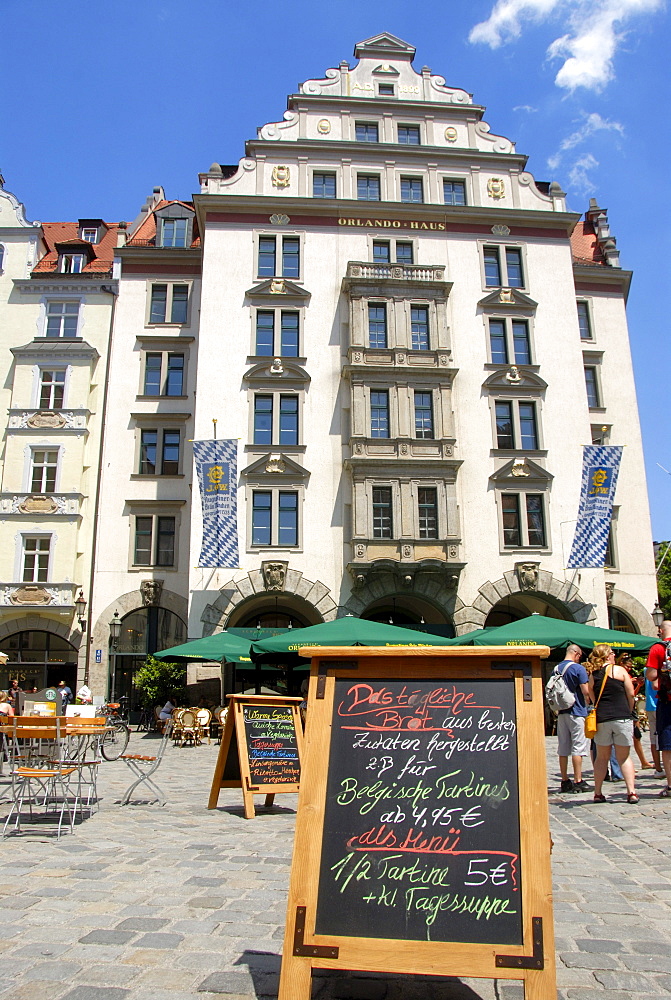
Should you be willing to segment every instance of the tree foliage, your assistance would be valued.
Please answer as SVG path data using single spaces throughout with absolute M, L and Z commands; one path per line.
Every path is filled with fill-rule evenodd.
M 150 655 L 135 676 L 135 686 L 140 696 L 144 708 L 150 708 L 157 704 L 163 705 L 171 694 L 177 694 L 180 698 L 185 695 L 184 687 L 186 679 L 186 668 L 182 664 L 160 660 Z
M 656 563 L 658 570 L 657 582 L 660 606 L 663 610 L 665 619 L 671 619 L 671 549 L 667 540 L 658 544 Z

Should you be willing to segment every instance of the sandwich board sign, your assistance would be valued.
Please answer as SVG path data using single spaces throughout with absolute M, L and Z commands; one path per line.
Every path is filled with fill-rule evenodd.
M 255 817 L 254 794 L 265 793 L 265 807 L 272 806 L 276 793 L 297 792 L 299 788 L 302 745 L 302 727 L 298 707 L 303 700 L 299 697 L 233 694 L 228 696 L 229 706 L 225 722 L 208 805 L 209 809 L 216 808 L 221 788 L 242 788 L 245 819 Z
M 549 648 L 534 646 L 522 650 L 509 647 L 396 648 L 368 647 L 306 648 L 300 652 L 312 658 L 306 733 L 280 983 L 279 1000 L 310 1000 L 312 968 L 523 980 L 526 1000 L 552 1000 L 556 995 L 541 662 Z

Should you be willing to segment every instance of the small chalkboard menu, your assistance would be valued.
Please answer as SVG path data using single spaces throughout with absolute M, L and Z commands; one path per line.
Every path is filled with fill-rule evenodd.
M 279 1000 L 308 1000 L 313 967 L 524 980 L 526 1000 L 556 997 L 540 657 L 550 654 L 546 647 L 516 648 L 386 649 L 358 648 L 307 650 L 313 656 L 304 757 Z
M 303 699 L 268 695 L 229 695 L 229 707 L 224 726 L 208 807 L 216 809 L 220 788 L 242 787 L 245 817 L 254 818 L 254 793 L 266 793 L 265 806 L 272 806 L 276 792 L 298 792 L 300 779 L 302 728 L 298 707 Z

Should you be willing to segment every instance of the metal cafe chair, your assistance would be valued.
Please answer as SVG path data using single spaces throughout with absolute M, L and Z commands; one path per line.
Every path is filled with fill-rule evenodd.
M 143 783 L 152 790 L 156 799 L 161 806 L 165 805 L 167 800 L 161 790 L 152 779 L 159 767 L 165 754 L 173 725 L 172 720 L 167 720 L 164 727 L 163 734 L 158 752 L 155 756 L 128 754 L 122 755 L 119 759 L 124 761 L 136 778 L 124 794 L 121 800 L 121 805 L 128 804 L 135 790 Z

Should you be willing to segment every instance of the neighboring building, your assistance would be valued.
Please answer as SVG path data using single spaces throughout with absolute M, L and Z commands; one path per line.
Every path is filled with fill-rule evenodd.
M 413 70 L 413 47 L 385 32 L 356 46 L 354 69 L 344 62 L 290 96 L 283 120 L 262 126 L 237 168 L 212 164 L 192 202 L 167 201 L 157 188 L 119 255 L 122 265 L 110 381 L 112 388 L 104 470 L 104 507 L 97 559 L 94 645 L 106 650 L 112 613 L 118 609 L 128 628 L 117 654 L 118 687 L 126 686 L 146 651 L 227 627 L 302 626 L 347 613 L 462 632 L 536 612 L 650 633 L 656 590 L 643 460 L 625 312 L 630 273 L 622 270 L 604 211 L 593 203 L 584 220 L 567 210 L 560 185 L 536 182 L 511 141 L 490 132 L 481 106 L 427 69 Z M 240 568 L 195 569 L 203 529 L 188 440 L 212 439 L 214 421 L 219 438 L 238 439 Z M 583 446 L 591 441 L 625 445 L 608 564 L 604 570 L 566 571 L 578 506 Z
M 1 390 L 4 408 L 2 481 L 0 495 L 0 648 L 10 656 L 1 676 L 18 677 L 22 687 L 42 687 L 65 679 L 73 690 L 86 677 L 88 649 L 80 623 L 88 620 L 85 601 L 90 591 L 101 433 L 104 416 L 105 368 L 116 291 L 111 269 L 118 228 L 95 218 L 68 223 L 28 223 L 22 205 L 0 184 L 0 315 L 1 343 L 7 374 Z

